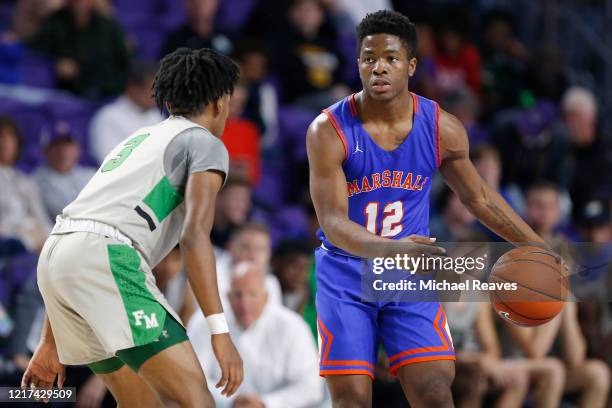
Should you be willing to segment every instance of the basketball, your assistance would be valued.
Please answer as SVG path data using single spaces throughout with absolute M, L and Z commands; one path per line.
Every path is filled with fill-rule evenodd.
M 568 290 L 568 280 L 567 271 L 556 254 L 541 248 L 533 246 L 526 246 L 513 249 L 501 256 L 494 265 L 488 281 L 501 288 L 503 283 L 513 283 L 513 290 L 507 290 L 497 289 L 490 292 L 490 298 L 492 306 L 499 316 L 510 322 L 518 325 L 531 327 L 543 324 L 551 320 L 562 311 Z

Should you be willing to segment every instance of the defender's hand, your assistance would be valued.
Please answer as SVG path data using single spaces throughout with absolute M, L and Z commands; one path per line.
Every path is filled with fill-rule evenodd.
M 36 349 L 22 378 L 21 385 L 22 388 L 28 388 L 32 387 L 37 388 L 47 389 L 52 387 L 57 375 L 57 386 L 62 389 L 64 382 L 64 366 L 60 363 L 55 344 L 46 342 L 40 342 Z
M 243 378 L 243 365 L 242 360 L 231 339 L 229 333 L 212 335 L 211 341 L 213 350 L 222 372 L 222 376 L 220 380 L 215 386 L 217 389 L 223 387 L 221 394 L 228 397 L 234 394 L 242 382 Z

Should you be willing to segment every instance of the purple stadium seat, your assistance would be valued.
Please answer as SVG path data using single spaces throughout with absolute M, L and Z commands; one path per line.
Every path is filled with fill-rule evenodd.
M 274 209 L 278 208 L 283 204 L 285 195 L 285 188 L 279 174 L 283 174 L 282 164 L 278 163 L 270 164 L 264 162 L 262 166 L 262 171 L 260 181 L 253 191 L 253 200 L 260 205 Z
M 128 33 L 132 31 L 132 24 L 136 21 L 144 21 L 149 22 L 151 30 L 156 29 L 161 35 L 183 23 L 185 19 L 185 12 L 182 0 L 113 0 L 113 4 L 115 8 L 115 14 L 118 21 L 124 30 Z
M 294 239 L 307 238 L 309 231 L 309 226 L 307 216 L 304 210 L 301 206 L 286 206 L 274 211 L 258 211 L 251 216 L 253 221 L 264 223 L 269 226 L 273 248 L 281 239 L 296 238 Z
M 220 30 L 231 34 L 239 32 L 246 22 L 251 13 L 258 2 L 257 0 L 225 0 L 220 2 L 219 9 L 216 17 L 216 21 Z
M 89 156 L 89 140 L 88 136 L 90 121 L 96 110 L 97 106 L 87 101 L 73 97 L 63 97 L 50 100 L 44 104 L 44 108 L 53 124 L 59 121 L 66 121 L 70 126 L 74 134 L 81 146 L 82 154 L 80 162 L 87 165 L 96 165 L 95 160 Z
M 141 59 L 153 61 L 158 60 L 165 40 L 165 36 L 155 25 L 150 22 L 143 22 L 131 27 L 129 33 L 125 33 L 129 42 L 134 45 L 137 57 Z
M 21 64 L 22 84 L 35 87 L 44 88 L 53 88 L 55 83 L 55 76 L 53 64 L 49 59 L 34 53 L 26 52 Z
M 316 117 L 316 113 L 311 111 L 293 107 L 284 107 L 279 110 L 279 134 L 283 151 L 287 152 L 289 156 L 288 159 L 292 161 L 302 161 L 306 160 L 306 153 L 305 140 L 306 132 L 311 121 Z

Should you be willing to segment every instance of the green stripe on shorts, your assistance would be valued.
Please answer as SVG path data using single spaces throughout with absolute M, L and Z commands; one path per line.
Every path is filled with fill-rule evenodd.
M 107 359 L 100 361 L 88 364 L 88 367 L 96 374 L 108 374 L 116 371 L 123 367 L 125 364 L 123 361 L 116 357 L 112 357 Z
M 145 285 L 145 275 L 140 269 L 140 257 L 135 249 L 127 245 L 109 244 L 107 248 L 111 271 L 122 299 L 130 326 L 134 347 L 147 344 L 157 339 L 161 334 L 166 318 L 166 311 Z

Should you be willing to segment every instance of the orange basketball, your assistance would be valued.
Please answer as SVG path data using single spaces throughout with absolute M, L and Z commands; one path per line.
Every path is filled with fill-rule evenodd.
M 490 292 L 490 298 L 492 306 L 501 317 L 508 321 L 521 326 L 537 326 L 548 322 L 562 311 L 568 292 L 568 280 L 567 271 L 557 256 L 549 251 L 533 246 L 526 246 L 513 249 L 501 256 L 493 266 L 489 279 L 489 283 L 499 284 L 510 283 L 513 290 L 506 290 L 500 289 L 502 285 L 494 285 L 498 288 Z

